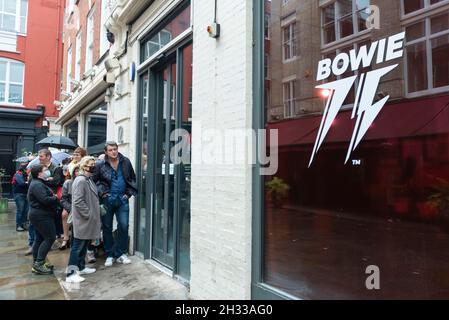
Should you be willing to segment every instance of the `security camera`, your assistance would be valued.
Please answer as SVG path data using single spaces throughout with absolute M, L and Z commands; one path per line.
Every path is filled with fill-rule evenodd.
M 104 64 L 106 69 L 108 72 L 114 70 L 112 69 L 120 68 L 121 66 L 117 58 L 115 57 L 105 60 Z

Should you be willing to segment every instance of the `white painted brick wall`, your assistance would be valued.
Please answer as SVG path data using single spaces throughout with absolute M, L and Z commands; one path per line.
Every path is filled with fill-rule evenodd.
M 228 171 L 233 174 L 225 177 L 222 165 L 207 165 L 192 164 L 192 172 L 191 265 L 191 298 L 196 299 L 251 299 L 251 165 L 231 167 Z M 200 122 L 203 129 L 211 128 L 222 129 L 247 129 L 252 127 L 252 1 L 218 1 L 218 19 L 222 29 L 222 36 L 217 40 L 210 38 L 205 30 L 207 25 L 213 21 L 214 1 L 206 0 L 194 0 L 193 84 L 193 124 Z M 193 130 L 193 144 L 199 142 Z

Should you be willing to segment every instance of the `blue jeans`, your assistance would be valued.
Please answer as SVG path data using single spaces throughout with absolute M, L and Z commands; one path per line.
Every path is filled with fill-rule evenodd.
M 32 247 L 34 243 L 35 239 L 35 231 L 33 226 L 30 222 L 28 232 L 28 236 L 29 234 L 28 239 L 29 247 Z
M 91 241 L 92 240 L 83 240 L 75 238 L 74 237 L 72 244 L 69 261 L 68 264 L 68 269 L 67 276 L 69 276 L 73 273 L 74 269 L 74 267 L 78 268 L 79 272 L 85 269 L 85 259 L 87 252 L 88 246 Z
M 14 198 L 16 205 L 16 227 L 23 226 L 23 225 L 28 219 L 28 206 L 27 195 L 25 194 L 16 194 L 15 193 Z
M 107 213 L 102 218 L 104 247 L 107 257 L 117 258 L 128 251 L 128 239 L 129 217 L 129 201 L 124 199 L 122 195 L 114 198 L 109 197 L 104 201 Z M 117 238 L 115 242 L 112 234 L 113 224 L 113 218 L 115 214 L 117 222 Z

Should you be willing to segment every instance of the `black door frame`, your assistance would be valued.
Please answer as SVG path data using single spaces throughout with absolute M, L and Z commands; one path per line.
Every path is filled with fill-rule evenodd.
M 155 61 L 139 71 L 138 84 L 139 99 L 138 100 L 138 114 L 142 114 L 143 110 L 143 84 L 142 77 L 146 72 L 149 76 L 147 91 L 148 115 L 148 122 L 147 143 L 148 151 L 146 189 L 146 198 L 145 241 L 143 248 L 143 254 L 145 259 L 154 260 L 152 251 L 153 243 L 153 222 L 155 187 L 155 180 L 150 178 L 155 176 L 155 142 L 154 131 L 156 127 L 157 118 L 155 114 L 156 106 L 161 103 L 163 84 L 157 76 L 158 71 L 160 71 L 171 61 L 176 61 L 176 89 L 175 94 L 176 122 L 175 124 L 176 128 L 180 128 L 182 124 L 182 100 L 183 78 L 183 50 L 193 43 L 192 34 L 178 43 L 177 46 L 160 55 Z M 184 282 L 189 282 L 189 280 L 179 277 L 179 259 L 180 227 L 179 223 L 180 211 L 180 183 L 179 178 L 181 174 L 181 169 L 180 165 L 175 165 L 174 177 L 175 181 L 173 210 L 174 210 L 173 222 L 174 256 L 172 275 L 178 277 Z M 140 218 L 141 212 L 141 200 L 137 199 L 135 208 L 136 216 L 134 243 L 138 243 Z M 138 128 L 138 138 L 143 130 L 142 117 L 138 117 L 137 129 Z M 142 169 L 142 160 L 138 152 L 137 165 L 140 174 Z M 137 150 L 142 150 L 142 139 L 138 139 L 138 143 Z M 138 181 L 140 186 L 142 182 L 141 173 Z

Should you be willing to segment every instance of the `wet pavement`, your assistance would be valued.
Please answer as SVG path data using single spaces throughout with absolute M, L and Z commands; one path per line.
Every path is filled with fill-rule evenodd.
M 15 217 L 13 204 L 10 204 L 10 209 L 8 213 L 0 213 L 0 300 L 65 300 L 64 292 L 55 276 L 39 276 L 31 273 L 32 260 L 32 256 L 25 256 L 25 253 L 28 248 L 27 244 L 28 232 L 16 232 L 15 227 Z
M 9 213 L 0 213 L 0 300 L 48 300 L 53 299 L 62 300 L 189 300 L 188 289 L 180 283 L 137 257 L 130 257 L 132 264 L 128 265 L 115 264 L 109 268 L 104 267 L 104 257 L 99 257 L 96 263 L 88 266 L 98 269 L 96 273 L 85 277 L 86 281 L 77 286 L 65 283 L 65 269 L 67 265 L 70 249 L 65 251 L 55 250 L 51 251 L 48 258 L 55 267 L 55 274 L 51 276 L 39 276 L 31 274 L 31 256 L 25 257 L 24 253 L 27 249 L 27 232 L 18 233 L 15 229 L 15 218 L 13 204 Z

